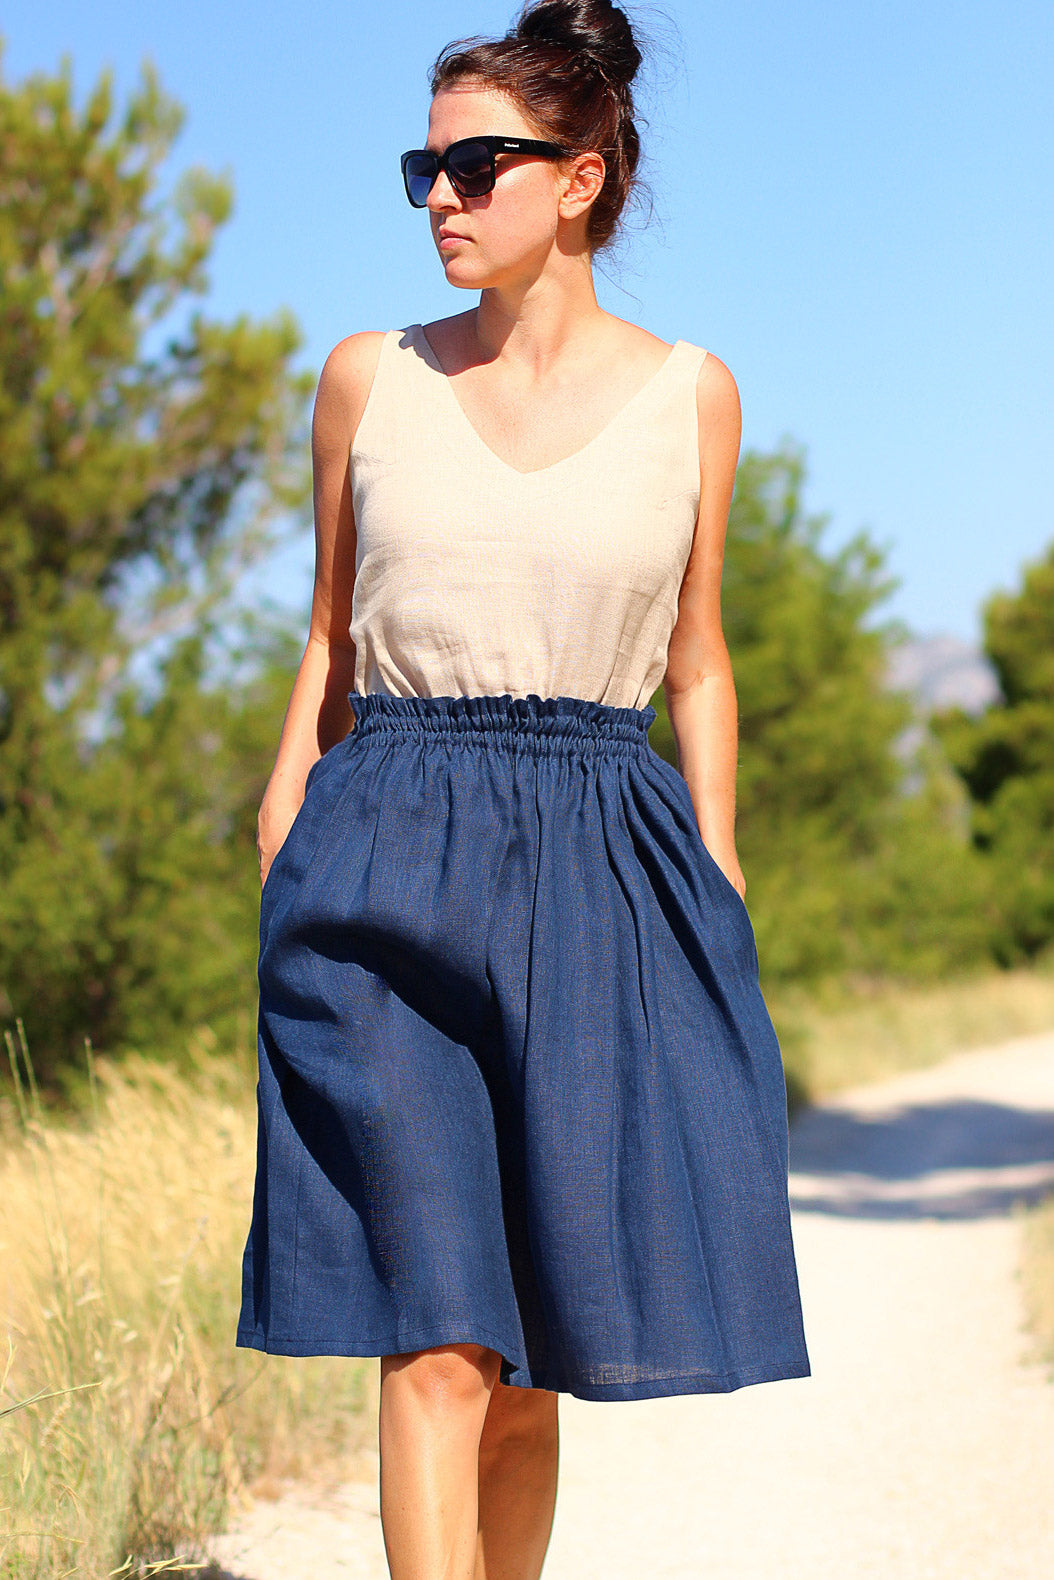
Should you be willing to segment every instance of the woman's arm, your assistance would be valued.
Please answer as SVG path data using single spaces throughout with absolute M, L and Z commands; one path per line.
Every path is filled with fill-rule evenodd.
M 694 537 L 680 593 L 677 619 L 671 637 L 664 686 L 667 707 L 677 747 L 679 767 L 689 787 L 702 840 L 722 870 L 742 897 L 746 889 L 734 842 L 735 792 L 738 746 L 737 701 L 730 660 L 722 629 L 720 596 L 725 537 L 741 441 L 741 414 L 737 387 L 729 369 L 717 358 L 709 354 L 702 363 L 697 391 L 700 462 L 700 506 Z
M 347 696 L 354 686 L 355 650 L 349 634 L 356 551 L 349 464 L 351 444 L 367 400 L 377 365 L 383 333 L 369 330 L 346 338 L 332 351 L 322 371 L 316 395 L 312 431 L 313 496 L 316 552 L 314 585 L 309 633 L 284 719 L 276 760 L 260 807 L 257 840 L 262 883 L 303 801 L 307 773 L 322 754 L 346 736 L 352 719 Z

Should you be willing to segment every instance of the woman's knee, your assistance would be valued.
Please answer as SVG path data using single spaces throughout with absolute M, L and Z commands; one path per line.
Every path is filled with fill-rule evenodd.
M 510 1451 L 548 1453 L 557 1437 L 558 1429 L 558 1394 L 554 1391 L 499 1385 L 493 1391 L 481 1442 L 481 1455 L 505 1455 Z
M 462 1403 L 467 1405 L 475 1403 L 488 1395 L 495 1386 L 500 1372 L 500 1355 L 485 1346 L 470 1344 L 452 1344 L 381 1358 L 382 1386 L 395 1386 L 400 1393 L 407 1392 L 423 1407 L 447 1408 Z

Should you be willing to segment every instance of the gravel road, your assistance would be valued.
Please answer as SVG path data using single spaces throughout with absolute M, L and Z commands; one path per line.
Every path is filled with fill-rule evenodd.
M 1022 1321 L 1018 1270 L 1020 1223 L 1014 1205 L 1054 1189 L 1054 1039 L 1054 1033 L 955 1056 L 930 1069 L 860 1088 L 805 1111 L 793 1127 L 791 1191 L 796 1249 L 813 1376 L 716 1395 L 613 1404 L 561 1399 L 561 1487 L 545 1580 L 955 1580 L 1045 1580 L 1054 1573 L 1054 1384 L 1032 1360 Z M 387 1580 L 374 1481 L 357 1482 L 324 1499 L 295 1487 L 276 1502 L 258 1503 L 212 1550 L 230 1580 Z

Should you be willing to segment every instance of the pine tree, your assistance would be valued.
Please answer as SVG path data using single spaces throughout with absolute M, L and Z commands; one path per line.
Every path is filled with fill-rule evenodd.
M 304 405 L 313 380 L 290 367 L 300 336 L 291 315 L 217 323 L 200 310 L 212 240 L 232 208 L 230 184 L 194 168 L 165 197 L 161 173 L 184 116 L 148 67 L 122 110 L 115 111 L 110 75 L 104 73 L 78 108 L 68 61 L 58 73 L 0 86 L 0 1019 L 22 1016 L 42 1075 L 74 1056 L 86 1034 L 105 1047 L 150 1028 L 129 1010 L 156 986 L 165 956 L 181 955 L 187 987 L 181 1019 L 216 1010 L 216 995 L 193 991 L 209 952 L 230 996 L 231 936 L 246 927 L 246 907 L 230 901 L 230 809 L 220 778 L 202 795 L 220 699 L 206 704 L 203 641 L 245 563 L 269 544 L 281 515 L 305 499 Z M 172 887 L 200 881 L 208 855 L 216 878 L 193 904 L 169 908 Z M 167 652 L 168 661 L 144 696 L 144 673 Z M 251 843 L 244 855 L 246 898 L 256 877 Z M 250 951 L 243 942 L 234 951 L 243 965 Z

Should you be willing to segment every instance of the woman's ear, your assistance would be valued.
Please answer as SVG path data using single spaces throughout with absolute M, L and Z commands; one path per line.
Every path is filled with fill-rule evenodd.
M 575 157 L 571 170 L 563 174 L 564 188 L 559 201 L 559 213 L 562 218 L 573 219 L 587 210 L 601 193 L 606 173 L 605 161 L 599 153 L 590 151 Z

